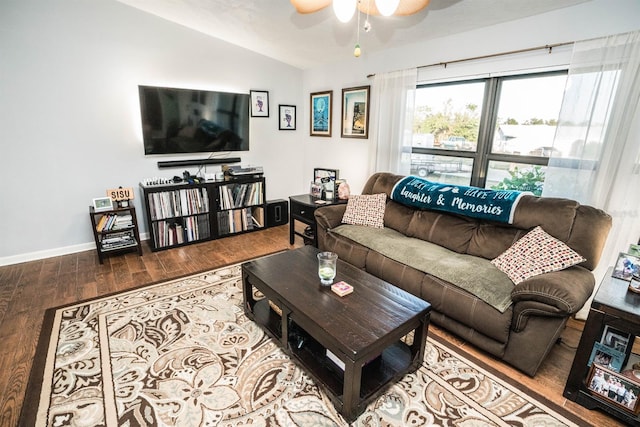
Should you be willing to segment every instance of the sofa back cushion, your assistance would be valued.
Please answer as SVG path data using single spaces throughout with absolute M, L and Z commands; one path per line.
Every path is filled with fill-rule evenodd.
M 598 263 L 611 225 L 611 217 L 603 211 L 568 199 L 530 196 L 522 196 L 515 211 L 513 224 L 500 224 L 439 212 L 409 208 L 392 201 L 388 201 L 385 216 L 385 225 L 409 236 L 419 238 L 442 246 L 457 252 L 492 259 L 498 256 L 529 231 L 540 225 L 547 233 L 563 242 L 587 259 L 580 265 L 592 271 Z M 362 194 L 386 193 L 389 197 L 394 186 L 403 176 L 382 172 L 371 176 L 365 184 Z
M 439 245 L 453 251 L 463 254 L 467 253 L 470 241 L 478 225 L 477 220 L 472 219 L 465 217 L 427 210 L 415 210 L 413 217 L 406 234 L 410 237 L 414 237 L 423 240 Z
M 401 233 L 406 234 L 414 213 L 415 209 L 406 206 L 398 203 L 392 200 L 388 200 L 385 210 L 384 219 L 384 226 L 391 228 Z

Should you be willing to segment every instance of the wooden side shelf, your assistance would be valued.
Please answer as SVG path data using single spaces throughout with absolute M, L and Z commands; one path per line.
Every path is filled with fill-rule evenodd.
M 115 254 L 135 250 L 142 256 L 142 249 L 139 236 L 139 231 L 135 208 L 132 206 L 96 212 L 94 207 L 90 205 L 89 214 L 91 223 L 99 261 L 102 264 L 104 260 L 104 256 L 108 254 Z
M 596 392 L 592 381 L 593 369 L 600 368 L 593 359 L 596 350 L 610 354 L 617 354 L 612 350 L 607 350 L 613 346 L 625 351 L 619 352 L 617 361 L 613 361 L 603 369 L 599 369 L 605 380 L 614 379 L 640 393 L 640 379 L 628 376 L 633 370 L 633 359 L 638 360 L 640 356 L 632 354 L 635 338 L 640 335 L 640 295 L 627 291 L 628 282 L 611 276 L 612 268 L 606 274 L 591 305 L 590 310 L 563 393 L 565 397 L 587 408 L 600 410 L 632 426 L 640 426 L 640 404 L 635 400 L 635 411 L 618 401 Z M 607 338 L 608 335 L 616 338 L 617 344 Z

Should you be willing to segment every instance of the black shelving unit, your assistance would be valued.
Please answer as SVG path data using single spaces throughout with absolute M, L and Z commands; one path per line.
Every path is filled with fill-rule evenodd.
M 133 251 L 137 251 L 139 255 L 142 255 L 142 249 L 139 236 L 139 231 L 135 208 L 132 206 L 107 210 L 96 212 L 94 206 L 89 206 L 89 213 L 98 256 L 100 264 L 103 263 L 105 255 L 115 254 Z
M 265 193 L 265 179 L 261 176 L 251 176 L 234 179 L 193 184 L 180 183 L 157 185 L 140 184 L 148 229 L 150 234 L 149 242 L 152 252 L 205 241 L 240 233 L 256 231 L 265 227 L 266 200 Z

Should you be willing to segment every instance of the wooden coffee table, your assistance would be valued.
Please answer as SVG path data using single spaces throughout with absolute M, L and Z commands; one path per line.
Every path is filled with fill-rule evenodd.
M 431 308 L 430 304 L 339 259 L 335 281 L 344 280 L 354 287 L 354 292 L 341 298 L 331 291 L 330 287 L 321 287 L 317 272 L 317 248 L 310 246 L 300 248 L 247 262 L 242 265 L 244 309 L 247 316 L 262 326 L 267 333 L 324 388 L 338 411 L 350 422 L 364 411 L 368 403 L 379 395 L 390 384 L 418 368 L 422 364 Z M 401 339 L 413 331 L 413 344 L 407 345 Z

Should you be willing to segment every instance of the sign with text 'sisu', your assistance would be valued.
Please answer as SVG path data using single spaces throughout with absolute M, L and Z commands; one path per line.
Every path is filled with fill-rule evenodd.
M 134 199 L 134 193 L 133 188 L 129 187 L 130 188 L 123 188 L 122 187 L 115 189 L 108 189 L 106 192 L 107 196 L 111 198 L 112 201 L 121 201 L 130 200 Z

